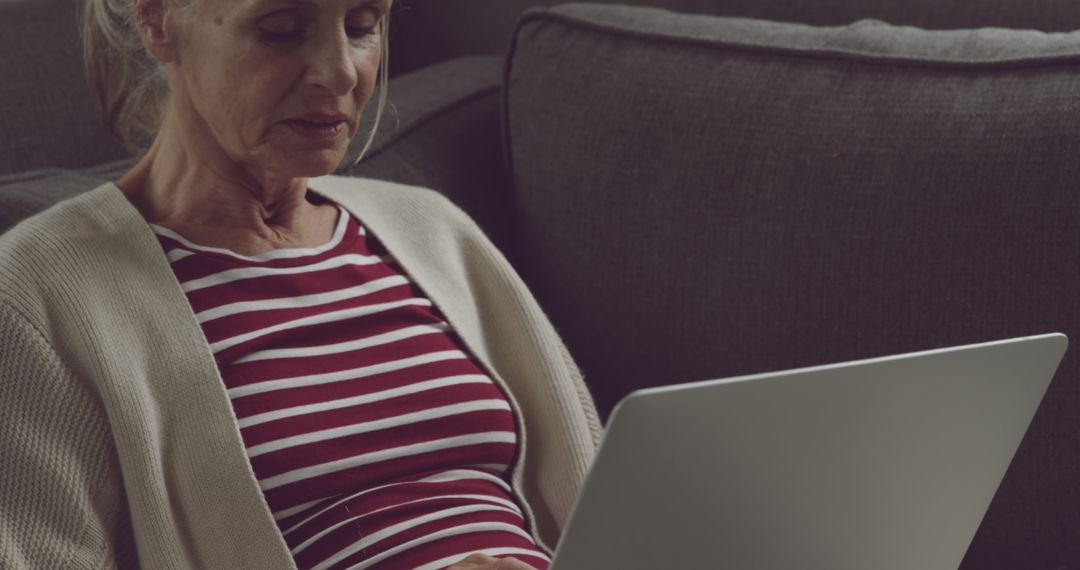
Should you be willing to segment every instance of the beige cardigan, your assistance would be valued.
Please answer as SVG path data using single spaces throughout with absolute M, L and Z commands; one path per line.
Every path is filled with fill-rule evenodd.
M 293 568 L 293 561 L 265 503 L 247 459 L 233 412 L 209 347 L 152 231 L 115 185 L 109 183 L 30 218 L 0 238 L 0 568 L 85 568 L 142 566 L 148 568 Z M 543 547 L 555 545 L 597 445 L 601 429 L 590 395 L 554 329 L 510 266 L 468 217 L 435 192 L 367 179 L 324 177 L 309 181 L 311 189 L 343 205 L 377 236 L 446 317 L 491 375 L 508 391 L 525 427 L 512 484 L 523 498 L 533 534 Z

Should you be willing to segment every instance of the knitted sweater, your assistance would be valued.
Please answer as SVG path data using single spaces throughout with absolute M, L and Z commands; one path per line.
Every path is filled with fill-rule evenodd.
M 293 561 L 268 509 L 244 451 L 237 424 L 211 351 L 150 227 L 111 182 L 36 215 L 0 237 L 0 446 L 5 452 L 0 474 L 0 567 L 8 567 L 293 568 Z M 375 234 L 444 315 L 491 376 L 504 387 L 524 426 L 512 486 L 524 500 L 529 527 L 541 547 L 554 547 L 599 441 L 601 429 L 589 392 L 554 329 L 509 265 L 467 216 L 435 192 L 380 181 L 330 176 L 311 180 L 308 187 L 345 207 Z

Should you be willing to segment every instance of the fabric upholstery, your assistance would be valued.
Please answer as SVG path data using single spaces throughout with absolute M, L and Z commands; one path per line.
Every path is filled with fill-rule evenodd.
M 77 8 L 83 3 L 69 0 L 4 0 L 0 4 L 0 74 L 2 86 L 0 93 L 0 175 L 45 168 L 83 168 L 126 157 L 127 153 L 101 124 L 83 72 Z
M 391 103 L 384 117 L 375 143 L 358 165 L 347 162 L 338 173 L 393 181 L 435 189 L 466 210 L 504 253 L 509 253 L 511 246 L 507 241 L 509 229 L 507 179 L 500 144 L 500 90 L 503 62 L 502 56 L 461 57 L 397 77 L 391 81 L 389 95 Z M 363 143 L 364 136 L 358 136 L 353 143 L 352 156 L 358 155 Z
M 620 4 L 663 8 L 686 13 L 752 18 L 820 25 L 845 25 L 858 20 L 872 18 L 896 24 L 938 29 L 996 27 L 1050 31 L 1065 31 L 1080 29 L 1080 4 L 1071 0 L 919 0 L 717 0 L 594 0 L 598 4 Z M 565 0 L 468 0 L 469 9 L 463 13 L 461 3 L 442 0 L 397 0 L 392 27 L 393 50 L 392 69 L 400 73 L 463 55 L 503 53 L 510 42 L 516 21 L 530 7 L 549 7 L 559 4 Z
M 937 32 L 866 22 L 847 27 L 820 28 L 737 19 L 690 17 L 658 10 L 579 4 L 530 13 L 520 25 L 507 67 L 505 138 L 513 181 L 518 266 L 577 358 L 605 415 L 620 397 L 635 388 L 787 368 L 1053 331 L 1080 338 L 1080 192 L 1080 97 L 1080 35 L 996 30 Z M 1069 352 L 968 554 L 964 568 L 1054 568 L 1080 558 L 1080 384 L 1080 358 Z

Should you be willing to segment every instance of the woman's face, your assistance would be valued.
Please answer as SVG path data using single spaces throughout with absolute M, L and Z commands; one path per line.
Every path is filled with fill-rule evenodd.
M 380 22 L 388 9 L 390 0 L 203 0 L 180 18 L 179 48 L 169 74 L 175 102 L 186 125 L 185 135 L 209 152 L 223 153 L 234 163 L 264 175 L 291 177 L 318 176 L 332 172 L 345 157 L 349 142 L 358 130 L 361 110 L 374 92 L 381 54 Z

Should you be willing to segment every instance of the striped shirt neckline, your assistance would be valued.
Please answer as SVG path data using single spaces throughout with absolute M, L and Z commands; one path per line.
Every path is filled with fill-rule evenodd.
M 155 234 L 175 241 L 187 250 L 201 253 L 227 257 L 239 261 L 249 263 L 262 263 L 281 260 L 293 260 L 317 256 L 327 252 L 341 245 L 346 236 L 346 231 L 350 217 L 341 206 L 337 204 L 338 217 L 332 237 L 330 241 L 322 245 L 314 247 L 277 248 L 252 256 L 244 255 L 227 248 L 222 248 L 199 245 L 170 229 L 153 223 L 148 223 Z M 348 237 L 353 238 L 358 237 L 354 235 Z

